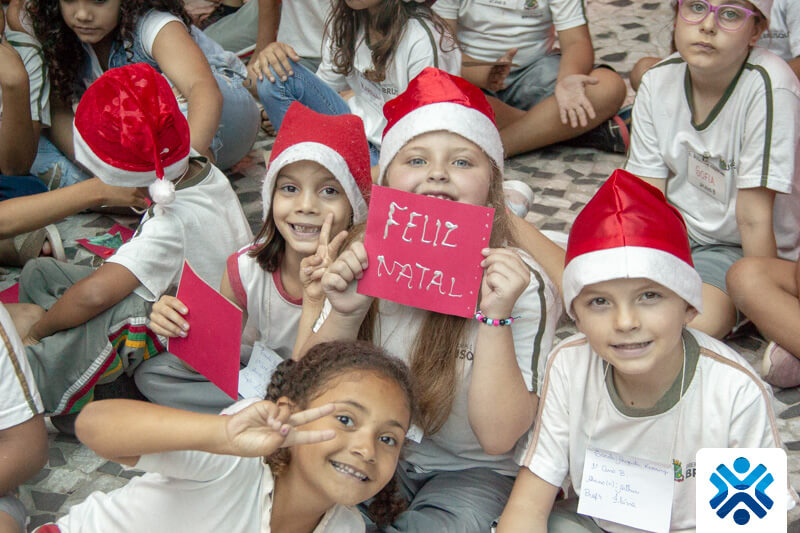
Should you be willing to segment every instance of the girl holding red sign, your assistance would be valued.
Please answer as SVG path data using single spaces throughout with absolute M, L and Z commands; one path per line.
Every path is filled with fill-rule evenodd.
M 534 420 L 538 399 L 536 392 L 545 356 L 552 344 L 560 305 L 555 285 L 530 256 L 514 248 L 502 191 L 503 149 L 492 111 L 482 91 L 462 79 L 429 67 L 413 80 L 406 91 L 383 107 L 388 123 L 382 142 L 379 183 L 395 189 L 470 204 L 495 207 L 495 213 L 490 248 L 483 250 L 483 274 L 476 320 L 447 316 L 383 300 L 375 301 L 356 292 L 357 281 L 369 267 L 363 242 L 353 242 L 329 267 L 321 283 L 331 306 L 324 308 L 322 322 L 306 346 L 329 340 L 365 336 L 407 362 L 419 384 L 420 415 L 397 474 L 410 507 L 395 520 L 389 531 L 486 531 L 507 500 L 517 469 L 513 457 L 515 445 Z

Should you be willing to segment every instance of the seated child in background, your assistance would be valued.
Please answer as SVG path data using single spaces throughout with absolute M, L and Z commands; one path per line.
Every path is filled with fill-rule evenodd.
M 742 256 L 775 257 L 796 261 L 800 247 L 800 126 L 800 82 L 784 61 L 755 44 L 768 25 L 771 0 L 743 1 L 717 10 L 703 0 L 680 0 L 676 6 L 675 43 L 677 52 L 646 72 L 634 104 L 631 146 L 624 168 L 659 188 L 684 217 L 690 239 L 693 264 L 703 280 L 703 312 L 690 326 L 720 339 L 729 333 L 741 318 L 727 293 L 724 274 Z
M 770 394 L 744 359 L 726 345 L 698 331 L 685 328 L 687 323 L 702 309 L 702 281 L 694 269 L 684 223 L 677 210 L 668 204 L 660 191 L 620 169 L 614 173 L 577 217 L 570 233 L 563 283 L 565 306 L 581 333 L 560 343 L 548 357 L 536 424 L 515 485 L 499 524 L 498 532 L 535 531 L 600 531 L 629 531 L 623 526 L 575 514 L 572 499 L 552 506 L 559 489 L 568 475 L 576 494 L 581 494 L 585 455 L 589 446 L 660 463 L 693 463 L 700 447 L 780 447 Z M 694 529 L 696 478 L 675 479 L 672 505 L 670 530 Z
M 48 414 L 76 412 L 92 398 L 94 385 L 112 380 L 124 369 L 131 373 L 136 363 L 162 350 L 156 337 L 145 328 L 152 303 L 178 281 L 185 258 L 209 284 L 220 285 L 226 258 L 251 240 L 252 235 L 238 200 L 226 176 L 203 157 L 190 157 L 189 127 L 165 78 L 144 63 L 109 70 L 89 88 L 78 106 L 74 125 L 75 149 L 79 162 L 109 184 L 148 187 L 153 202 L 132 239 L 123 245 L 99 270 L 42 259 L 33 260 L 22 270 L 19 301 L 38 305 L 48 310 L 25 334 L 26 351 Z
M 79 439 L 102 457 L 149 472 L 110 493 L 95 492 L 55 523 L 37 528 L 37 533 L 160 532 L 183 533 L 209 532 L 242 533 L 269 532 L 360 533 L 365 530 L 363 519 L 353 505 L 374 497 L 369 510 L 379 524 L 387 523 L 396 514 L 394 472 L 414 410 L 412 387 L 406 366 L 367 342 L 340 342 L 316 346 L 302 361 L 285 360 L 274 373 L 265 401 L 243 400 L 226 411 L 227 416 L 193 413 L 131 400 L 111 400 L 92 403 L 80 414 L 76 426 Z
M 434 11 L 447 21 L 464 50 L 461 76 L 497 98 L 489 98 L 493 107 L 507 157 L 578 137 L 596 128 L 592 134 L 581 138 L 579 144 L 609 151 L 623 153 L 627 150 L 628 130 L 621 118 L 615 117 L 626 97 L 626 87 L 619 75 L 609 68 L 594 68 L 594 53 L 583 0 L 550 0 L 526 1 L 498 0 L 490 2 L 478 0 L 440 0 L 433 5 Z M 554 50 L 557 41 L 561 51 Z
M 4 12 L 0 5 L 0 200 L 47 191 L 47 187 L 35 177 L 30 175 L 31 166 L 36 156 L 40 129 L 50 125 L 50 108 L 49 103 L 50 85 L 42 58 L 41 45 L 29 35 L 6 27 Z
M 255 240 L 229 257 L 220 288 L 221 293 L 244 310 L 241 363 L 248 364 L 254 343 L 258 341 L 269 349 L 277 359 L 292 357 L 296 343 L 302 345 L 321 311 L 324 298 L 320 285 L 320 279 L 331 257 L 335 255 L 350 226 L 366 221 L 368 199 L 371 186 L 368 146 L 361 119 L 353 115 L 328 116 L 317 113 L 296 102 L 290 106 L 273 147 L 262 191 L 264 223 Z M 199 374 L 188 368 L 175 356 L 167 353 L 147 360 L 136 370 L 135 378 L 138 388 L 147 398 L 156 403 L 190 410 L 216 413 L 233 402 L 230 397 Z M 189 311 L 182 302 L 171 296 L 164 296 L 154 305 L 149 326 L 155 333 L 168 337 L 191 335 L 190 323 L 181 317 Z
M 26 513 L 24 506 L 14 495 L 16 487 L 37 473 L 47 463 L 48 453 L 47 437 L 43 415 L 43 406 L 27 361 L 21 340 L 5 307 L 0 303 L 0 335 L 2 339 L 0 346 L 0 418 L 0 501 L 0 533 L 21 533 L 25 531 Z
M 757 44 L 761 47 L 766 48 L 786 61 L 794 72 L 800 79 L 800 3 L 796 0 L 776 0 L 772 1 L 771 13 L 768 5 L 771 0 L 764 2 L 754 2 L 755 5 L 763 4 L 764 12 L 770 12 L 769 28 L 763 33 Z M 634 91 L 638 91 L 644 73 L 663 59 L 656 57 L 644 57 L 637 62 L 630 73 L 630 82 Z
M 771 341 L 765 350 L 760 371 L 764 380 L 771 384 L 783 388 L 800 386 L 800 337 L 797 333 L 800 328 L 800 263 L 773 258 L 746 257 L 736 262 L 728 271 L 727 282 L 733 302 L 758 328 L 762 335 Z

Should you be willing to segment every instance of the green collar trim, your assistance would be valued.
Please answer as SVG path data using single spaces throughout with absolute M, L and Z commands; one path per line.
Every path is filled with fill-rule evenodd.
M 737 73 L 724 92 L 721 98 L 713 108 L 706 119 L 700 124 L 696 124 L 694 117 L 694 103 L 692 91 L 692 83 L 688 64 L 685 71 L 684 86 L 686 98 L 692 115 L 691 122 L 696 131 L 703 131 L 711 124 L 722 110 L 734 90 L 743 71 L 749 60 L 749 53 Z
M 614 383 L 613 370 L 606 373 L 605 383 L 611 400 L 616 409 L 624 415 L 630 417 L 639 418 L 659 415 L 668 411 L 678 403 L 681 397 L 681 372 L 677 375 L 675 380 L 662 397 L 651 408 L 641 409 L 625 405 L 617 391 Z M 685 348 L 686 363 L 683 391 L 684 395 L 691 383 L 699 360 L 700 348 L 695 338 L 684 328 L 682 337 Z M 604 361 L 603 365 L 604 371 L 608 364 Z

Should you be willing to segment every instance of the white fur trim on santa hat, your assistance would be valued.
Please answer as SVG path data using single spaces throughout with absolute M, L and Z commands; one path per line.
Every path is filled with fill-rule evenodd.
M 292 163 L 304 160 L 314 161 L 329 170 L 341 184 L 350 203 L 353 214 L 353 222 L 357 224 L 366 220 L 367 214 L 367 204 L 344 158 L 337 152 L 325 144 L 313 142 L 303 142 L 288 147 L 275 158 L 269 165 L 262 188 L 263 219 L 268 216 L 277 175 L 282 168 Z
M 448 131 L 458 134 L 479 146 L 495 163 L 502 172 L 504 152 L 499 132 L 496 126 L 489 117 L 477 110 L 451 102 L 441 102 L 423 106 L 411 111 L 398 121 L 385 135 L 382 141 L 379 162 L 380 171 L 379 184 L 384 185 L 385 171 L 400 149 L 410 140 L 422 134 L 435 131 Z
M 628 278 L 646 278 L 661 284 L 676 293 L 698 311 L 702 313 L 702 280 L 694 268 L 673 254 L 654 248 L 627 246 L 589 252 L 573 258 L 566 267 L 563 275 L 562 284 L 565 307 L 570 317 L 575 318 L 572 308 L 572 302 L 585 286 L 615 279 Z
M 77 128 L 73 124 L 74 151 L 76 160 L 102 181 L 110 185 L 128 187 L 147 187 L 156 180 L 155 170 L 143 172 L 122 170 L 107 163 L 98 157 L 91 149 L 85 141 Z M 189 160 L 189 147 L 183 158 L 172 164 L 164 167 L 164 178 L 171 181 L 181 177 L 188 168 Z

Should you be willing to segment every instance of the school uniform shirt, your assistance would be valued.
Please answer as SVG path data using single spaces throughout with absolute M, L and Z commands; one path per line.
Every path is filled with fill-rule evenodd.
M 518 469 L 513 452 L 497 455 L 490 455 L 484 452 L 470 425 L 468 417 L 468 395 L 479 325 L 477 321 L 471 320 L 458 348 L 458 373 L 455 397 L 450 414 L 441 429 L 433 435 L 425 435 L 419 444 L 409 440 L 404 449 L 404 459 L 413 465 L 418 472 L 465 470 L 471 468 L 489 468 L 504 475 L 515 476 Z M 520 317 L 510 326 L 512 333 L 518 366 L 529 391 L 536 391 L 544 368 L 544 359 L 552 345 L 558 320 L 561 314 L 560 298 L 555 287 L 536 262 L 524 252 L 517 249 L 530 270 L 530 283 L 517 300 L 511 315 Z M 381 299 L 378 320 L 375 329 L 374 342 L 409 364 L 415 339 L 428 312 Z M 490 352 L 477 355 L 491 358 L 494 354 Z M 498 396 L 504 392 L 497 390 Z
M 322 39 L 326 19 L 330 11 L 330 3 L 317 0 L 293 0 L 281 4 L 280 20 L 276 41 L 288 44 L 293 47 L 297 54 L 301 57 L 319 59 L 322 55 Z
M 188 261 L 199 276 L 213 287 L 219 287 L 225 269 L 227 257 L 252 240 L 252 233 L 237 197 L 225 175 L 204 158 L 192 158 L 203 165 L 197 174 L 177 182 L 174 202 L 162 207 L 163 213 L 154 216 L 152 208 L 146 213 L 132 239 L 121 246 L 107 262 L 118 264 L 128 269 L 142 284 L 134 291 L 148 302 L 156 300 L 179 281 L 184 260 Z M 190 164 L 190 172 L 194 171 L 194 165 Z
M 438 0 L 431 8 L 443 18 L 457 20 L 458 24 L 457 36 L 464 53 L 473 58 L 484 61 L 496 61 L 512 48 L 519 48 L 513 62 L 523 68 L 552 51 L 556 42 L 556 31 L 562 31 L 587 24 L 584 0 Z
M 298 326 L 302 310 L 302 299 L 294 299 L 284 289 L 279 270 L 268 272 L 259 265 L 255 257 L 251 257 L 248 253 L 254 246 L 248 245 L 230 256 L 227 263 L 228 279 L 239 306 L 247 311 L 248 318 L 242 334 L 241 363 L 247 364 L 255 341 L 260 341 L 284 359 L 291 358 L 297 334 Z
M 0 302 L 0 392 L 0 431 L 13 427 L 27 421 L 37 415 L 44 412 L 43 404 L 36 386 L 34 377 L 26 357 L 23 344 L 5 307 Z
M 666 179 L 666 198 L 683 214 L 690 237 L 701 244 L 742 245 L 735 212 L 737 189 L 764 187 L 777 192 L 773 210 L 774 230 L 780 257 L 796 261 L 800 239 L 800 146 L 797 142 L 800 132 L 800 83 L 786 63 L 769 51 L 755 47 L 719 102 L 702 124 L 693 124 L 691 82 L 686 62 L 676 52 L 645 73 L 634 104 L 632 137 L 625 169 L 639 176 Z
M 800 56 L 800 3 L 796 0 L 775 0 L 771 12 L 771 20 L 769 28 L 758 41 L 758 45 L 771 51 L 785 60 L 789 60 Z
M 103 532 L 126 533 L 158 532 L 181 533 L 195 533 L 199 531 L 234 533 L 271 533 L 270 523 L 274 485 L 274 478 L 270 468 L 260 457 L 248 458 L 194 451 L 175 451 L 141 456 L 134 468 L 148 472 L 142 476 L 133 478 L 128 484 L 107 494 L 98 491 L 89 495 L 84 502 L 71 508 L 69 513 L 56 522 L 62 533 L 94 533 Z M 325 513 L 313 533 L 361 533 L 366 530 L 360 514 L 355 508 L 335 505 Z M 258 400 L 242 400 L 225 410 L 223 414 L 233 414 Z
M 357 39 L 353 71 L 346 76 L 333 72 L 331 44 L 330 37 L 323 40 L 322 61 L 316 73 L 327 85 L 337 91 L 352 89 L 354 94 L 347 102 L 352 113 L 363 119 L 367 139 L 376 146 L 380 145 L 386 123 L 383 113 L 383 105 L 405 90 L 409 82 L 413 79 L 426 67 L 435 67 L 455 75 L 460 74 L 461 55 L 455 43 L 449 37 L 443 39 L 432 24 L 411 18 L 408 22 L 391 60 L 387 66 L 384 80 L 379 83 L 368 80 L 363 74 L 372 68 L 371 51 L 362 30 Z
M 43 127 L 49 127 L 51 121 L 49 100 L 50 90 L 50 83 L 47 75 L 40 43 L 36 39 L 25 33 L 16 31 L 6 28 L 5 37 L 20 56 L 28 76 L 31 120 L 40 122 Z M 2 119 L 2 92 L 0 88 L 0 122 Z
M 695 524 L 695 456 L 700 448 L 752 447 L 757 448 L 782 447 L 771 406 L 771 394 L 746 361 L 725 344 L 698 331 L 686 329 L 683 333 L 686 366 L 683 375 L 679 374 L 668 391 L 651 409 L 638 409 L 625 405 L 618 395 L 611 370 L 606 371 L 606 363 L 594 352 L 585 336 L 575 335 L 560 343 L 547 358 L 546 372 L 541 390 L 537 422 L 529 433 L 527 450 L 520 458 L 520 464 L 548 483 L 560 487 L 568 476 L 576 493 L 580 495 L 586 448 L 590 446 L 661 463 L 671 463 L 674 468 L 674 488 L 670 531 L 693 531 Z M 634 531 L 628 527 L 602 520 L 596 520 L 600 527 L 611 532 Z M 789 508 L 795 504 L 789 495 Z

